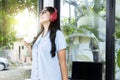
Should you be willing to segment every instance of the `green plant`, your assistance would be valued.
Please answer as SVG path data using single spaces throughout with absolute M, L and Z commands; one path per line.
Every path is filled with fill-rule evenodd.
M 120 69 L 120 48 L 117 53 L 117 64 Z
M 116 26 L 116 34 L 115 32 L 116 41 L 120 42 L 120 26 Z M 116 63 L 120 69 L 120 48 L 118 48 L 116 52 L 117 53 L 116 62 Z M 116 44 L 117 44 L 117 43 L 116 42 Z

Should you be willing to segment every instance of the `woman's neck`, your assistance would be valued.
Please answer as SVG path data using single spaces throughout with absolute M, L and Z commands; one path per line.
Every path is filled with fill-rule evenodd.
M 50 22 L 49 22 L 45 24 L 43 24 L 44 30 L 42 34 L 44 36 L 47 34 L 49 27 Z

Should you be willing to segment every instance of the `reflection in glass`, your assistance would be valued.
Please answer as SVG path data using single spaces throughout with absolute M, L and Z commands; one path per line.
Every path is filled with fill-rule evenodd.
M 106 0 L 62 0 L 61 3 L 61 22 L 62 30 L 63 30 L 66 37 L 67 43 L 67 59 L 69 74 L 70 77 L 71 75 L 71 71 L 72 61 L 81 61 L 98 62 L 105 62 L 105 40 L 106 22 L 106 5 Z

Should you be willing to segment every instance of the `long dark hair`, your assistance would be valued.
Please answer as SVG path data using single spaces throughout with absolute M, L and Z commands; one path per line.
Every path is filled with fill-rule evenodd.
M 56 50 L 56 46 L 55 42 L 56 34 L 57 30 L 60 30 L 60 25 L 58 25 L 58 20 L 59 16 L 56 17 L 58 18 L 53 22 L 50 22 L 49 28 L 50 34 L 49 39 L 50 37 L 51 45 L 51 51 L 50 52 L 52 57 L 56 56 L 55 55 Z M 55 8 L 51 7 L 45 7 L 46 10 L 50 12 L 50 14 L 51 14 L 55 12 Z M 41 24 L 41 30 L 36 38 L 33 43 L 34 43 L 40 34 L 41 34 L 44 29 Z M 58 15 L 58 12 L 57 14 Z

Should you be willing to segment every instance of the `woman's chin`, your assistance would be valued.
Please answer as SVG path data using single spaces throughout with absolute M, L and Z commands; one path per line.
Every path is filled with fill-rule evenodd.
M 40 24 L 48 23 L 49 21 L 44 20 L 46 21 L 44 21 L 42 20 L 41 19 Z
M 46 21 L 40 21 L 41 24 L 45 22 Z

